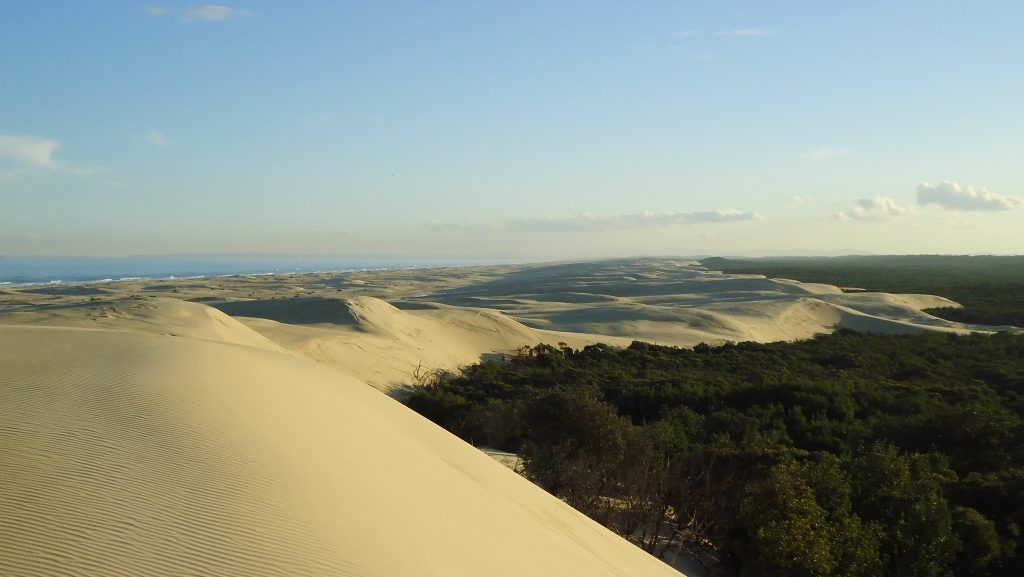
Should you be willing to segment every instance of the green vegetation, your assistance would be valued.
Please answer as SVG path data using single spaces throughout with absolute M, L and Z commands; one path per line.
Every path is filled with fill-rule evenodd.
M 959 322 L 1024 327 L 1024 256 L 956 256 L 919 255 L 905 256 L 796 257 L 745 259 L 708 258 L 701 261 L 707 268 L 730 273 L 762 274 L 770 277 L 787 278 L 808 282 L 816 282 L 883 292 L 931 294 L 945 297 L 964 305 L 963 309 L 948 308 L 931 310 L 931 314 Z
M 524 350 L 506 363 L 484 362 L 415 390 L 408 405 L 469 442 L 519 452 L 527 477 L 651 552 L 682 543 L 699 544 L 716 552 L 723 573 L 734 576 L 776 575 L 853 576 L 1024 576 L 1024 334 L 877 336 L 845 332 L 797 343 L 701 345 L 692 350 L 635 343 L 624 350 L 597 345 L 578 350 L 543 345 Z

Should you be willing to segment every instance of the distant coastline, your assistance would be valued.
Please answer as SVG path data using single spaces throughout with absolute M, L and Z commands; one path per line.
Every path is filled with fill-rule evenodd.
M 273 255 L 175 255 L 168 256 L 92 257 L 26 256 L 0 256 L 0 286 L 48 284 L 75 284 L 140 280 L 150 280 L 274 274 L 303 274 L 365 270 L 396 269 L 453 266 L 511 264 L 512 259 L 475 259 L 411 258 L 389 257 L 364 258 L 333 256 Z

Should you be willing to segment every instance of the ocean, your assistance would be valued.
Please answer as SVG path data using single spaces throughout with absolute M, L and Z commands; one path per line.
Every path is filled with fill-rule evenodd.
M 510 262 L 493 259 L 455 259 L 363 258 L 320 256 L 210 256 L 185 255 L 181 256 L 81 257 L 46 257 L 0 256 L 0 285 L 107 282 L 137 279 L 160 279 L 285 273 L 294 274 L 324 272 L 340 272 L 356 270 L 499 264 Z

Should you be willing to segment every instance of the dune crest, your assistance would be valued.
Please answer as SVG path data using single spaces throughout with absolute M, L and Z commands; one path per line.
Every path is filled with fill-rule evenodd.
M 0 456 L 5 472 L 0 488 L 0 574 L 23 575 L 407 575 L 672 575 L 668 568 L 472 448 L 363 384 L 301 359 L 253 347 L 140 333 L 45 327 L 0 327 L 4 369 L 0 375 Z
M 10 312 L 0 311 L 0 321 L 4 324 L 29 324 L 33 326 L 58 326 L 141 332 L 202 339 L 254 347 L 279 352 L 286 352 L 282 348 L 237 320 L 215 309 L 202 304 L 163 297 L 126 297 L 118 295 L 109 299 L 84 301 L 69 303 L 37 304 L 27 307 L 22 307 Z
M 598 338 L 559 334 L 528 328 L 515 320 L 495 311 L 436 305 L 419 305 L 405 311 L 375 297 L 356 297 L 349 299 L 336 299 L 331 304 L 332 317 L 345 322 L 296 325 L 263 318 L 238 317 L 249 327 L 284 348 L 337 369 L 388 392 L 397 392 L 402 385 L 413 384 L 435 370 L 455 370 L 462 366 L 478 362 L 483 355 L 515 351 L 520 347 L 543 343 L 571 342 L 575 345 L 595 343 Z

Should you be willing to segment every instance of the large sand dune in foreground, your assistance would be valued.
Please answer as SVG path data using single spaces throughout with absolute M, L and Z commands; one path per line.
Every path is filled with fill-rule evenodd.
M 671 575 L 670 569 L 480 453 L 376 391 L 329 368 L 263 348 L 205 339 L 119 331 L 44 327 L 0 326 L 3 369 L 0 373 L 0 463 L 0 575 L 356 575 L 360 576 L 599 575 Z
M 85 285 L 0 288 L 0 575 L 356 575 L 360 576 L 601 575 L 671 575 L 670 569 L 373 388 L 392 392 L 432 368 L 448 369 L 541 342 L 579 346 L 597 342 L 624 345 L 635 339 L 686 346 L 700 342 L 797 340 L 843 327 L 884 333 L 995 331 L 943 321 L 921 310 L 956 303 L 932 296 L 845 293 L 836 287 L 706 271 L 686 261 L 660 259 L 537 266 L 491 267 L 110 283 Z

